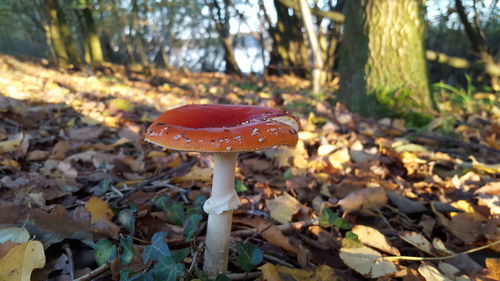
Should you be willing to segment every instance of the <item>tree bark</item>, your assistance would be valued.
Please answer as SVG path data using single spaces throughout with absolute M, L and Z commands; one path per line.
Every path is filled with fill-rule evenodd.
M 210 9 L 210 15 L 215 24 L 215 27 L 219 36 L 219 39 L 224 50 L 225 72 L 228 74 L 235 74 L 241 76 L 242 74 L 241 70 L 237 63 L 234 53 L 233 42 L 233 37 L 230 33 L 230 19 L 229 8 L 232 2 L 228 0 L 224 0 L 224 7 L 220 6 L 217 0 L 205 0 Z
M 269 33 L 273 39 L 272 48 L 270 55 L 270 60 L 268 74 L 293 74 L 304 78 L 309 68 L 309 59 L 307 49 L 304 43 L 304 38 L 301 30 L 302 24 L 296 13 L 289 15 L 289 7 L 284 5 L 278 0 L 274 0 L 277 17 L 277 21 L 274 27 L 268 19 L 269 29 Z
M 59 67 L 66 67 L 70 62 L 66 48 L 59 26 L 57 12 L 58 14 L 58 9 L 56 8 L 57 0 L 46 0 L 48 19 L 48 25 L 46 29 L 47 34 L 46 35 L 50 44 L 50 46 L 53 51 L 54 58 L 56 62 Z
M 388 111 L 399 115 L 424 114 L 430 112 L 432 107 L 428 82 L 424 42 L 424 0 L 349 0 L 344 3 L 344 14 L 346 15 L 344 39 L 340 51 L 340 63 L 341 81 L 339 97 L 351 110 L 365 116 L 376 116 L 387 115 Z
M 91 58 L 90 63 L 95 64 L 99 64 L 103 62 L 103 56 L 101 44 L 99 37 L 97 33 L 97 29 L 95 23 L 92 13 L 91 7 L 86 7 L 81 11 L 85 25 L 85 33 L 84 35 L 85 39 L 85 43 L 87 46 L 90 53 Z M 90 2 L 85 4 L 90 5 Z

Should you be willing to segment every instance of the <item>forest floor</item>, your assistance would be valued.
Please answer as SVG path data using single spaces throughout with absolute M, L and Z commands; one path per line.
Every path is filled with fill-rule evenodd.
M 235 183 L 243 205 L 234 214 L 229 274 L 216 280 L 253 280 L 362 280 L 372 278 L 385 280 L 500 280 L 500 110 L 495 96 L 479 93 L 471 100 L 485 99 L 491 102 L 466 104 L 467 110 L 456 109 L 448 100 L 439 104 L 449 112 L 438 115 L 426 128 L 408 129 L 403 119 L 370 120 L 352 114 L 341 106 L 310 96 L 307 91 L 308 82 L 294 77 L 238 78 L 216 73 L 192 73 L 180 71 L 153 70 L 150 76 L 127 71 L 123 67 L 111 66 L 92 75 L 75 71 L 60 71 L 46 66 L 43 61 L 24 60 L 0 55 L 0 280 L 58 280 L 92 280 L 89 274 L 102 273 L 100 280 L 174 280 L 178 278 L 208 280 L 201 271 L 206 216 L 199 207 L 210 194 L 212 159 L 210 155 L 169 151 L 143 141 L 143 136 L 149 124 L 164 110 L 189 103 L 212 103 L 251 104 L 281 108 L 299 117 L 303 126 L 296 148 L 282 147 L 240 154 Z

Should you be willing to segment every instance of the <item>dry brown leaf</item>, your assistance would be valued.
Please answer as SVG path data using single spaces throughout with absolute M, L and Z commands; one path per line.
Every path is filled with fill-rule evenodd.
M 452 281 L 452 280 L 448 278 L 443 274 L 436 268 L 433 266 L 429 264 L 423 264 L 418 268 L 418 272 L 423 276 L 426 281 Z
M 412 245 L 428 254 L 433 255 L 432 248 L 432 244 L 422 235 L 416 232 L 403 232 L 400 234 L 400 238 Z
M 251 219 L 242 218 L 238 219 L 236 217 L 233 221 L 249 225 L 257 229 L 257 232 L 260 232 L 261 236 L 265 239 L 272 244 L 281 248 L 291 253 L 298 254 L 300 250 L 296 246 L 292 244 L 289 238 L 283 234 L 283 233 L 276 225 L 268 226 L 273 223 L 266 221 L 260 217 L 256 217 Z M 262 230 L 267 229 L 264 231 Z
M 338 201 L 338 205 L 342 207 L 345 212 L 365 211 L 371 209 L 377 209 L 381 207 L 387 203 L 387 196 L 385 190 L 381 188 L 366 188 L 361 190 L 353 192 L 348 195 L 344 198 Z
M 99 221 L 110 222 L 114 215 L 113 211 L 111 209 L 108 204 L 104 201 L 95 196 L 92 196 L 88 201 L 85 206 L 86 209 L 90 212 L 91 216 L 91 223 L 93 224 Z
M 481 222 L 477 220 L 469 214 L 461 213 L 452 217 L 450 222 L 447 226 L 452 233 L 457 237 L 466 243 L 470 242 L 474 242 L 480 234 Z
M 401 255 L 398 249 L 390 245 L 390 244 L 386 237 L 380 232 L 376 229 L 368 226 L 362 225 L 356 225 L 350 230 L 358 236 L 358 240 L 364 244 L 378 249 L 390 254 L 395 255 Z

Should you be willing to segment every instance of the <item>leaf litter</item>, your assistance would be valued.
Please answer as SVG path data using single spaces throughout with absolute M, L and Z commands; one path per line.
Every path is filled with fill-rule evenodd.
M 472 122 L 462 124 L 456 138 L 442 136 L 431 127 L 424 133 L 408 128 L 402 119 L 370 120 L 354 115 L 341 106 L 318 101 L 305 94 L 309 82 L 291 77 L 269 77 L 265 82 L 256 78 L 239 78 L 218 74 L 152 70 L 152 78 L 111 65 L 114 80 L 101 73 L 91 77 L 78 72 L 60 71 L 7 56 L 0 56 L 0 274 L 4 280 L 42 280 L 75 277 L 104 268 L 100 280 L 130 278 L 142 272 L 150 272 L 143 278 L 202 278 L 196 274 L 201 268 L 206 215 L 201 211 L 202 201 L 210 195 L 211 161 L 208 155 L 164 150 L 141 141 L 150 122 L 164 110 L 188 103 L 237 103 L 279 107 L 299 116 L 303 128 L 296 148 L 281 148 L 242 154 L 236 173 L 238 192 L 243 205 L 235 211 L 230 272 L 268 280 L 358 280 L 366 278 L 392 278 L 436 280 L 498 280 L 498 263 L 500 214 L 498 120 L 487 112 L 480 118 L 491 118 L 478 128 L 472 113 L 462 118 Z M 6 276 L 7 270 L 15 271 L 16 277 Z M 163 84 L 151 83 L 159 78 Z

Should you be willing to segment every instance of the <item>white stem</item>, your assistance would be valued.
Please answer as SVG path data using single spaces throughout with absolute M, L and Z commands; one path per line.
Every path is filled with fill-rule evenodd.
M 217 153 L 214 157 L 214 168 L 213 183 L 211 197 L 205 202 L 204 209 L 209 215 L 208 219 L 206 239 L 206 246 L 204 258 L 204 270 L 211 276 L 215 276 L 220 273 L 225 273 L 227 269 L 232 217 L 232 210 L 237 208 L 240 204 L 238 196 L 234 188 L 234 179 L 238 153 Z

